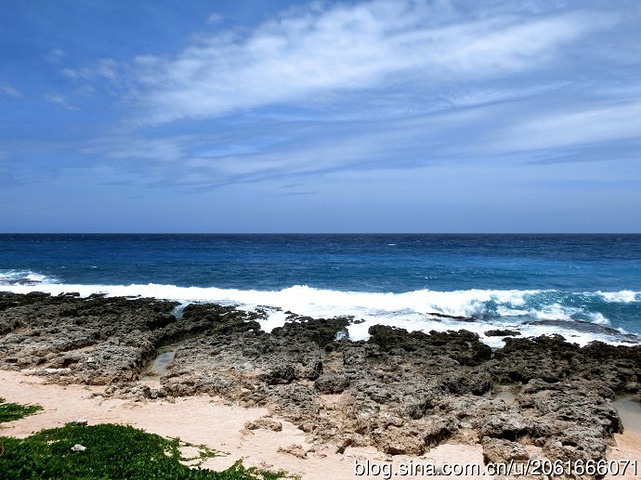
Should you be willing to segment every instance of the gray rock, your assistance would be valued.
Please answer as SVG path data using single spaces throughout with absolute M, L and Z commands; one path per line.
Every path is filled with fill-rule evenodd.
M 30 367 L 52 382 L 106 385 L 104 395 L 146 400 L 203 393 L 220 396 L 239 405 L 265 407 L 307 433 L 309 441 L 329 442 L 343 450 L 350 445 L 371 445 L 391 455 L 403 453 L 420 455 L 449 438 L 470 438 L 469 428 L 482 440 L 488 458 L 511 457 L 519 460 L 527 441 L 541 448 L 552 458 L 602 458 L 608 441 L 623 427 L 611 401 L 617 392 L 639 392 L 641 377 L 641 346 L 617 347 L 595 342 L 583 348 L 564 341 L 563 337 L 505 338 L 505 348 L 493 351 L 470 332 L 411 332 L 387 326 L 372 326 L 369 341 L 352 342 L 344 338 L 345 328 L 354 320 L 347 317 L 315 320 L 290 313 L 286 324 L 267 335 L 256 320 L 266 315 L 266 310 L 249 313 L 214 304 L 188 305 L 179 321 L 172 314 L 175 303 L 147 299 L 9 294 L 0 292 L 0 368 L 16 370 Z M 158 387 L 137 382 L 162 347 L 173 343 L 174 356 L 166 370 L 158 373 Z M 517 395 L 510 405 L 490 397 L 499 386 Z M 278 428 L 274 423 L 250 424 L 251 428 Z
M 267 417 L 263 417 L 254 421 L 248 422 L 244 425 L 247 430 L 253 430 L 262 429 L 277 432 L 281 432 L 283 427 L 282 422 Z
M 507 463 L 511 461 L 518 462 L 526 462 L 530 457 L 530 455 L 522 444 L 508 440 L 497 438 L 483 437 L 481 443 L 483 447 L 483 457 L 485 464 L 492 462 L 493 464 L 503 463 Z
M 505 411 L 490 414 L 479 420 L 479 431 L 480 435 L 495 438 L 511 440 L 515 440 L 527 434 L 529 425 L 527 420 L 522 414 L 515 411 Z
M 333 373 L 328 373 L 320 376 L 315 383 L 315 387 L 320 393 L 329 394 L 339 394 L 349 387 L 350 382 L 348 375 Z

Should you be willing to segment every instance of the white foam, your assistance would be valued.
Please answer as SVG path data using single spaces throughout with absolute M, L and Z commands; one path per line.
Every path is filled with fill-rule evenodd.
M 539 320 L 568 320 L 574 315 L 581 313 L 581 309 L 570 307 L 565 307 L 557 303 L 544 306 L 540 309 L 529 309 L 529 315 Z
M 602 314 L 598 312 L 591 312 L 587 314 L 590 320 L 590 322 L 598 325 L 609 326 L 611 323 L 609 319 L 608 319 Z
M 47 276 L 39 273 L 28 270 L 21 270 L 12 269 L 0 271 L 0 286 L 9 285 L 35 285 L 57 283 L 58 281 L 56 278 Z
M 288 315 L 280 310 L 274 310 L 268 314 L 266 319 L 260 322 L 262 330 L 268 333 L 271 333 L 273 329 L 284 326 L 286 322 Z
M 624 291 L 608 292 L 599 291 L 595 293 L 605 300 L 605 301 L 615 303 L 630 303 L 637 302 L 641 301 L 641 292 L 637 292 L 629 290 L 622 290 Z
M 466 329 L 478 333 L 482 340 L 492 346 L 502 346 L 502 337 L 486 337 L 484 332 L 490 329 L 503 328 L 517 329 L 525 336 L 560 333 L 573 342 L 584 344 L 595 339 L 618 343 L 620 339 L 595 331 L 578 331 L 570 327 L 573 317 L 578 315 L 598 325 L 609 325 L 609 320 L 601 314 L 554 303 L 532 307 L 532 297 L 547 293 L 540 290 L 469 290 L 445 292 L 441 291 L 421 290 L 403 293 L 374 293 L 318 289 L 300 285 L 274 291 L 258 290 L 223 289 L 212 287 L 183 287 L 157 284 L 135 285 L 75 285 L 46 283 L 35 285 L 12 284 L 1 286 L 1 290 L 23 293 L 41 291 L 55 295 L 74 291 L 85 297 L 98 292 L 109 296 L 152 297 L 177 301 L 183 306 L 191 302 L 208 302 L 234 306 L 249 311 L 267 306 L 268 315 L 260 324 L 268 332 L 285 323 L 288 311 L 316 318 L 330 318 L 338 316 L 352 316 L 364 322 L 351 324 L 347 329 L 352 340 L 367 340 L 369 327 L 376 324 L 395 326 L 412 331 L 442 331 Z M 526 323 L 533 320 L 559 320 L 568 322 L 568 327 Z M 459 319 L 434 316 L 433 313 L 462 317 L 473 317 L 475 321 L 463 321 Z M 488 306 L 491 302 L 497 314 L 488 315 Z M 627 293 L 617 297 L 613 291 L 609 299 L 628 298 Z

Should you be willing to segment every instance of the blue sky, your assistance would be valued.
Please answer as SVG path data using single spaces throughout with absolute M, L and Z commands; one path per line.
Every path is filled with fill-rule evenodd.
M 281 0 L 158 1 L 4 0 L 0 24 L 0 232 L 641 232 L 641 4 L 637 1 L 360 1 L 300 2 Z

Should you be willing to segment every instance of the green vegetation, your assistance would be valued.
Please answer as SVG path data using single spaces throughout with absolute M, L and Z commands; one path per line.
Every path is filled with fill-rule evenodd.
M 193 446 L 177 439 L 167 439 L 130 426 L 107 424 L 88 426 L 67 423 L 66 427 L 43 430 L 24 439 L 0 437 L 0 470 L 3 479 L 43 479 L 48 478 L 117 479 L 172 479 L 271 480 L 289 477 L 283 472 L 276 473 L 261 471 L 255 468 L 245 468 L 239 461 L 227 470 L 218 472 L 185 466 L 182 462 L 214 456 L 216 452 L 198 445 L 199 454 L 192 459 L 181 456 L 180 447 Z
M 38 405 L 23 405 L 12 403 L 6 403 L 4 398 L 0 398 L 0 423 L 16 420 L 35 413 L 40 410 L 42 410 L 42 407 Z

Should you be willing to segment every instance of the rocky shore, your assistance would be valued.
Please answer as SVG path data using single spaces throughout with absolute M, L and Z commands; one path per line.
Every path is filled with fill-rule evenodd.
M 486 462 L 525 461 L 531 458 L 568 461 L 604 460 L 615 433 L 621 433 L 623 424 L 612 402 L 617 395 L 626 393 L 640 402 L 641 346 L 613 346 L 596 342 L 581 348 L 559 337 L 520 338 L 509 331 L 494 332 L 505 339 L 505 347 L 493 351 L 470 331 L 419 333 L 386 326 L 371 327 L 369 341 L 352 342 L 346 338 L 346 328 L 355 318 L 314 319 L 289 314 L 287 324 L 266 334 L 257 321 L 265 313 L 244 311 L 212 304 L 187 305 L 179 320 L 174 314 L 177 303 L 158 300 L 92 296 L 0 293 L 0 369 L 27 370 L 54 383 L 105 385 L 104 395 L 134 398 L 172 398 L 205 393 L 221 397 L 237 405 L 266 407 L 274 416 L 246 426 L 250 429 L 278 429 L 278 417 L 294 423 L 314 443 L 330 445 L 339 453 L 349 447 L 372 446 L 389 455 L 427 455 L 431 449 L 446 441 L 481 444 Z M 166 369 L 148 381 L 153 362 L 161 350 L 173 355 Z M 568 478 L 595 478 L 586 474 Z

